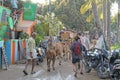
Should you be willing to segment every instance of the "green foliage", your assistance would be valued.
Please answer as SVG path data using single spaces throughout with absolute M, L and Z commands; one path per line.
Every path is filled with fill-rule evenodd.
M 90 2 L 91 1 L 87 1 L 87 2 L 83 4 L 80 8 L 80 12 L 81 14 L 85 14 L 88 10 L 92 8 L 92 6 Z
M 40 34 L 38 34 L 35 39 L 37 47 L 38 45 L 39 47 L 39 43 L 44 40 L 44 37 L 39 35 Z
M 97 5 L 99 15 L 101 16 L 102 11 L 101 7 L 102 9 L 102 4 L 103 4 L 101 0 L 56 0 L 56 2 L 52 4 L 52 9 L 51 11 L 56 14 L 54 15 L 69 29 L 74 29 L 78 31 L 81 31 L 93 29 L 93 27 L 95 27 L 96 26 L 94 22 L 94 18 L 93 18 L 94 16 L 92 14 L 92 6 L 90 1 L 94 1 Z M 46 15 L 49 10 L 49 6 L 45 6 L 43 10 L 43 14 Z M 80 12 L 80 9 L 82 9 L 81 12 L 85 14 L 82 15 Z M 100 18 L 101 20 L 103 19 L 101 18 Z
M 43 26 L 43 29 L 46 33 L 47 31 L 47 36 L 50 35 L 52 35 L 53 36 L 54 34 L 54 36 L 59 34 L 57 33 L 59 33 L 62 28 L 63 30 L 64 25 L 56 16 L 54 13 L 51 13 L 51 16 L 48 12 L 41 20 L 40 18 L 41 24 L 40 24 L 42 28 Z
M 35 31 L 37 34 L 35 41 L 36 41 L 36 45 L 38 46 L 40 41 L 43 41 L 45 34 L 43 27 L 42 28 L 41 24 L 37 24 L 35 28 Z
M 41 22 L 37 24 L 35 28 L 35 32 L 37 33 L 36 39 L 35 39 L 37 47 L 39 45 L 39 41 L 40 42 L 44 40 L 44 36 L 48 36 L 49 32 L 49 27 L 47 26 L 49 26 L 47 21 L 45 20 L 44 16 L 38 15 L 37 16 L 37 20 Z
M 38 15 L 37 15 L 36 19 L 41 22 L 37 24 L 35 28 L 35 32 L 37 32 L 37 35 L 35 41 L 36 39 L 36 45 L 39 45 L 39 42 L 44 40 L 44 36 L 46 36 L 53 35 L 51 36 L 56 35 L 54 36 L 58 35 L 58 34 L 60 31 L 64 26 L 62 22 L 58 20 L 58 19 L 53 12 L 50 16 L 48 13 L 44 16 Z
M 45 17 L 40 15 L 38 17 L 37 15 L 37 20 L 41 22 L 40 23 L 36 25 L 35 30 L 40 36 L 48 36 L 49 34 L 49 24 L 47 20 L 45 20 Z
M 120 42 L 118 43 L 117 43 L 109 48 L 112 50 L 117 49 L 120 49 Z
M 85 15 L 81 15 L 80 12 L 80 7 L 84 2 L 84 0 L 55 0 L 57 1 L 53 4 L 52 5 L 52 12 L 55 13 L 55 14 L 59 21 L 60 20 L 65 26 L 66 27 L 68 28 L 66 29 L 71 29 L 75 28 L 77 31 L 81 30 L 86 29 L 86 20 L 85 20 L 87 16 Z M 46 10 L 48 7 L 45 7 Z M 46 14 L 48 12 L 47 10 Z M 44 13 L 45 15 L 45 12 Z
M 30 36 L 25 32 L 21 32 L 20 34 L 20 38 L 22 39 L 26 39 Z
M 60 34 L 58 34 L 61 30 L 62 28 L 63 30 L 64 24 L 60 21 L 59 20 L 55 15 L 54 13 L 51 13 L 51 15 L 47 14 L 45 17 L 47 18 L 45 18 L 49 23 L 49 35 L 54 36 L 58 36 Z

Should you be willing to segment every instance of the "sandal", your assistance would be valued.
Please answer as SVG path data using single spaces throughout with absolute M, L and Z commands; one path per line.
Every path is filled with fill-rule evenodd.
M 74 76 L 77 77 L 77 73 L 75 73 Z
M 83 75 L 83 72 L 80 72 L 81 75 Z
M 75 69 L 72 70 L 75 72 Z
M 34 71 L 32 72 L 31 73 L 31 74 L 35 74 L 37 72 Z
M 24 69 L 23 72 L 25 75 L 29 75 L 28 74 Z

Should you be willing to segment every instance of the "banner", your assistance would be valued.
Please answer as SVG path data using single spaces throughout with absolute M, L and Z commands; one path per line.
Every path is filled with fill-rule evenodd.
M 29 20 L 34 21 L 35 19 L 36 13 L 36 9 L 37 5 L 36 4 L 26 3 L 25 1 L 24 6 L 24 10 L 23 19 L 25 20 Z

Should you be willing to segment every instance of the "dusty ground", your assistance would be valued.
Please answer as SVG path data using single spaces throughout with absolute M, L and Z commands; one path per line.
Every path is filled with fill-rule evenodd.
M 60 67 L 56 61 L 56 63 L 55 68 L 56 66 L 56 70 L 54 71 L 52 70 L 51 72 L 47 72 L 46 67 L 46 60 L 45 62 L 41 64 L 36 66 L 35 69 L 36 73 L 32 75 L 33 74 L 30 74 L 26 76 L 24 76 L 24 74 L 22 72 L 24 68 L 24 65 L 26 64 L 22 64 L 10 65 L 9 69 L 6 71 L 0 71 L 0 80 L 103 80 L 101 79 L 99 79 L 95 71 L 94 70 L 90 73 L 85 73 L 82 75 L 80 75 L 79 73 L 78 78 L 76 78 L 72 75 L 74 75 L 73 68 L 73 67 L 70 61 L 68 62 L 63 62 L 61 66 Z M 28 72 L 30 73 L 31 64 L 28 68 Z M 110 79 L 102 79 L 104 80 L 108 80 Z

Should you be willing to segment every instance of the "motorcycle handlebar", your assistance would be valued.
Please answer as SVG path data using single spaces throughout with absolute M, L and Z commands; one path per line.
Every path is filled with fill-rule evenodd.
M 86 51 L 94 51 L 97 50 L 102 52 L 100 53 L 106 53 L 107 51 L 103 49 L 95 48 L 93 48 Z

